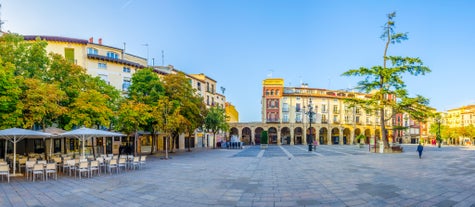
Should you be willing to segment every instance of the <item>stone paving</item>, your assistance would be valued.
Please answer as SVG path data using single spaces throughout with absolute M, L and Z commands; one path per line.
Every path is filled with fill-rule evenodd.
M 32 182 L 20 177 L 13 178 L 9 184 L 5 181 L 0 182 L 0 206 L 138 206 L 244 206 L 425 206 L 475 206 L 475 150 L 470 148 L 445 146 L 438 148 L 426 145 L 422 159 L 418 158 L 415 145 L 404 145 L 405 152 L 398 154 L 383 154 L 369 153 L 367 148 L 359 148 L 355 146 L 318 146 L 316 151 L 308 152 L 306 145 L 287 146 L 271 146 L 266 150 L 260 150 L 258 146 L 247 147 L 241 150 L 214 149 L 172 153 L 172 159 L 163 160 L 158 156 L 148 156 L 146 169 L 125 172 L 118 174 L 96 176 L 79 180 L 66 175 L 60 175 L 57 181 L 53 180 Z

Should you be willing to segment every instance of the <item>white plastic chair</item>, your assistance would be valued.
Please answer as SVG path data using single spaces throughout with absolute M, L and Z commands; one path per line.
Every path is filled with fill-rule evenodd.
M 32 171 L 33 181 L 34 182 L 37 176 L 40 175 L 41 175 L 43 181 L 45 179 L 44 168 L 44 164 L 34 164 Z
M 112 174 L 112 168 L 115 168 L 117 173 L 118 173 L 118 169 L 117 160 L 115 159 L 111 159 L 109 162 L 108 167 L 108 171 L 109 169 L 110 174 Z
M 2 165 L 4 164 L 0 165 L 0 176 L 2 176 L 2 180 L 3 182 L 3 177 L 6 176 L 9 183 L 10 179 L 9 166 L 7 165 Z
M 146 165 L 146 156 L 141 156 L 140 163 L 140 168 L 141 168 Z
M 82 172 L 83 173 L 85 172 L 88 176 L 89 174 L 89 169 L 88 162 L 80 162 L 77 171 L 79 175 L 79 179 L 81 179 Z
M 98 176 L 99 175 L 100 175 L 99 163 L 96 159 L 96 161 L 92 161 L 90 162 L 89 173 L 89 177 L 93 177 L 92 176 L 93 171 L 96 171 Z
M 126 164 L 126 158 L 120 158 L 118 164 L 118 172 L 123 166 L 125 172 L 127 165 L 126 167 L 127 162 Z
M 45 172 L 46 180 L 48 180 L 48 175 L 53 174 L 56 181 L 57 179 L 57 170 L 56 163 L 48 163 L 46 166 Z

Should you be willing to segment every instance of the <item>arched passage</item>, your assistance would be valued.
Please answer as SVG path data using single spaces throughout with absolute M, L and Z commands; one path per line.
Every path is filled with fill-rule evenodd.
M 290 129 L 287 127 L 283 127 L 281 130 L 281 144 L 288 145 L 290 144 L 290 137 L 291 139 L 290 134 L 291 136 L 290 132 Z
M 352 144 L 349 142 L 353 139 L 351 137 L 351 132 L 349 128 L 345 128 L 343 131 L 343 144 Z
M 261 144 L 260 143 L 261 132 L 264 131 L 263 128 L 259 127 L 258 126 L 255 130 L 254 138 L 254 142 L 257 144 Z
M 371 133 L 370 129 L 366 129 L 364 132 L 365 137 L 366 137 L 365 142 L 366 144 L 370 144 L 369 143 L 371 137 Z
M 312 128 L 308 128 L 306 131 L 307 139 L 307 143 L 313 143 L 316 139 L 316 131 L 314 127 L 310 127 Z
M 246 127 L 242 129 L 242 137 L 241 141 L 244 142 L 244 143 L 249 145 L 252 144 L 251 139 L 251 129 L 247 127 Z
M 354 132 L 354 138 L 361 134 L 361 130 L 362 129 L 356 128 Z M 357 144 L 357 140 L 353 139 L 355 144 Z
M 294 143 L 297 144 L 302 144 L 302 140 L 303 132 L 301 127 L 296 127 L 294 130 Z
M 320 145 L 325 144 L 329 143 L 328 142 L 328 129 L 324 127 L 320 129 L 319 132 L 319 143 Z
M 335 144 L 339 144 L 339 142 L 340 130 L 337 128 L 333 128 L 331 132 L 332 143 Z
M 239 130 L 237 128 L 233 127 L 232 127 L 229 132 L 229 137 L 233 137 L 234 136 L 238 137 L 239 135 Z
M 268 143 L 271 144 L 277 144 L 277 129 L 274 127 L 270 127 L 268 130 Z

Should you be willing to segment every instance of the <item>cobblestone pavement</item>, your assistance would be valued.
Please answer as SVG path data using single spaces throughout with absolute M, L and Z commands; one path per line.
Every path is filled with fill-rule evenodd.
M 22 177 L 13 178 L 9 184 L 5 180 L 0 182 L 0 206 L 136 206 L 318 206 L 475 206 L 475 151 L 471 148 L 445 146 L 441 148 L 426 146 L 422 158 L 418 158 L 415 145 L 404 145 L 405 152 L 398 154 L 378 154 L 368 152 L 368 148 L 359 148 L 355 146 L 318 146 L 315 152 L 307 152 L 307 146 L 301 145 L 287 146 L 271 146 L 266 150 L 260 150 L 258 145 L 239 150 L 215 149 L 173 153 L 170 160 L 161 160 L 159 156 L 148 156 L 146 169 L 124 172 L 119 174 L 95 176 L 91 178 L 79 179 L 61 174 L 57 180 L 39 181 L 35 182 L 27 181 Z

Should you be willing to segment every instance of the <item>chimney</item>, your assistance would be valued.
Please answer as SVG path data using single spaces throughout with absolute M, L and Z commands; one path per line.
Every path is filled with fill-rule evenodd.
M 89 39 L 89 43 L 93 43 L 93 37 L 90 37 Z
M 98 40 L 98 44 L 101 45 L 102 45 L 102 38 L 99 38 Z

